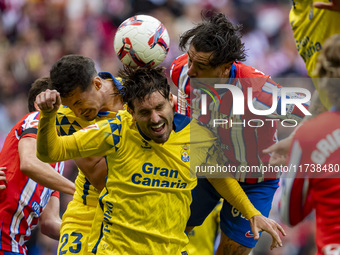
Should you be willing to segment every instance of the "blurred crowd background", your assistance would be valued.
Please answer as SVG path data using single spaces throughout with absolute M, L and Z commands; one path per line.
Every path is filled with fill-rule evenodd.
M 201 20 L 201 10 L 209 9 L 224 13 L 235 23 L 241 23 L 243 27 L 242 33 L 248 56 L 245 63 L 254 67 L 275 78 L 287 78 L 288 84 L 282 85 L 305 87 L 312 92 L 313 88 L 307 77 L 305 66 L 297 52 L 288 17 L 292 2 L 288 0 L 153 0 L 0 0 L 0 150 L 8 132 L 19 119 L 27 113 L 27 94 L 32 82 L 39 77 L 49 75 L 49 71 L 54 62 L 66 54 L 79 54 L 87 56 L 95 60 L 98 71 L 109 71 L 115 75 L 122 65 L 115 54 L 113 47 L 113 41 L 115 32 L 120 23 L 130 16 L 138 14 L 146 14 L 154 16 L 162 22 L 168 30 L 171 41 L 170 51 L 163 64 L 167 69 L 168 75 L 171 62 L 182 53 L 178 48 L 179 36 L 185 31 Z M 285 227 L 288 236 L 283 239 L 285 247 L 269 251 L 271 239 L 267 236 L 254 249 L 253 254 L 316 254 L 313 239 L 314 229 L 313 216 L 298 227 L 292 228 Z M 56 254 L 56 242 L 39 234 L 36 230 L 30 242 L 30 254 L 39 255 Z M 73 162 L 67 162 L 64 175 L 73 180 L 78 173 Z M 279 221 L 278 212 L 278 199 L 281 193 L 278 189 L 271 214 L 272 219 Z M 61 216 L 72 197 L 61 194 Z M 287 135 L 292 129 L 279 130 L 281 138 Z

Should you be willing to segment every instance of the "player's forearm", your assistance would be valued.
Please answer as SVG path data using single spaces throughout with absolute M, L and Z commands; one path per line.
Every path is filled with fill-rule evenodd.
M 46 235 L 51 238 L 55 240 L 59 240 L 60 236 L 60 230 L 61 222 L 62 222 L 60 218 L 58 219 L 52 220 L 48 220 L 41 224 L 41 232 L 45 235 Z
M 249 219 L 256 215 L 260 215 L 261 214 L 253 205 L 250 201 L 245 193 L 237 181 L 233 178 L 208 178 L 209 181 L 224 199 L 225 199 L 233 206 L 242 213 L 243 216 L 247 219 Z
M 42 162 L 37 159 L 37 162 L 32 162 L 21 164 L 20 168 L 23 173 L 30 178 L 41 185 L 50 189 L 62 192 L 68 194 L 73 195 L 75 191 L 75 187 L 74 183 L 69 180 L 58 173 L 48 164 Z
M 62 161 L 81 157 L 81 156 L 78 150 L 76 142 L 73 136 L 69 136 L 59 137 L 55 128 L 56 124 L 56 112 L 51 113 L 47 113 L 41 112 L 37 137 L 37 157 L 41 160 L 49 163 Z
M 20 160 L 20 170 L 27 176 L 39 184 L 48 188 L 69 194 L 73 195 L 75 188 L 73 183 L 64 177 L 52 168 L 50 164 L 44 163 L 36 157 L 36 139 L 29 137 L 24 137 L 19 141 L 18 148 Z
M 56 240 L 59 240 L 60 236 L 61 219 L 59 215 L 60 206 L 59 205 L 60 202 L 58 197 L 54 196 L 51 196 L 40 218 L 41 228 L 41 232 L 46 235 Z

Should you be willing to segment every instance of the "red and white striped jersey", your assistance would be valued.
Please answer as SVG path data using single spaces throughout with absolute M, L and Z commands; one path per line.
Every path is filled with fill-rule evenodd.
M 282 190 L 280 205 L 280 212 L 283 222 L 290 225 L 295 225 L 302 221 L 313 209 L 315 209 L 316 223 L 316 233 L 315 240 L 318 250 L 318 254 L 336 254 L 336 249 L 339 250 L 340 244 L 340 206 L 340 185 L 339 181 L 340 175 L 340 111 L 322 113 L 322 114 L 306 122 L 299 128 L 294 136 L 292 145 L 290 151 L 289 164 L 291 171 L 283 175 L 281 180 Z
M 262 150 L 277 142 L 277 123 L 278 119 L 292 119 L 299 121 L 304 117 L 303 113 L 295 106 L 286 108 L 287 112 L 285 116 L 280 115 L 281 109 L 280 104 L 281 86 L 275 83 L 270 77 L 255 69 L 242 63 L 234 62 L 231 67 L 229 79 L 228 83 L 236 86 L 241 89 L 246 102 L 248 95 L 248 88 L 252 87 L 252 103 L 255 109 L 259 109 L 263 110 L 270 109 L 273 101 L 272 94 L 273 88 L 278 89 L 278 102 L 277 109 L 272 114 L 265 116 L 253 114 L 246 103 L 244 103 L 244 115 L 233 115 L 233 96 L 229 89 L 219 95 L 221 100 L 213 100 L 207 97 L 208 110 L 206 115 L 201 115 L 200 107 L 201 99 L 201 91 L 193 88 L 190 84 L 190 79 L 187 74 L 188 68 L 188 56 L 185 54 L 176 59 L 171 66 L 171 77 L 174 84 L 178 87 L 177 112 L 183 114 L 197 118 L 202 122 L 212 126 L 213 120 L 220 119 L 226 120 L 226 124 L 220 125 L 212 129 L 220 140 L 222 144 L 225 157 L 225 165 L 233 166 L 238 171 L 232 172 L 240 182 L 255 183 L 265 180 L 278 178 L 280 174 L 273 171 L 264 173 L 261 166 L 267 166 L 269 161 L 270 155 L 262 153 Z M 253 170 L 249 171 L 250 170 L 253 165 Z
M 49 200 L 51 196 L 55 196 L 59 197 L 59 192 L 46 188 L 38 184 L 34 181 L 26 176 L 20 169 L 20 160 L 18 150 L 18 146 L 19 140 L 25 137 L 29 137 L 36 138 L 39 119 L 39 112 L 33 112 L 24 116 L 12 129 L 9 133 L 6 139 L 2 150 L 0 153 L 0 166 L 8 168 L 4 170 L 7 180 L 7 188 L 0 191 L 0 250 L 5 251 L 9 251 L 22 254 L 27 254 L 27 249 L 24 243 L 30 238 L 32 229 L 38 224 L 38 219 Z M 62 174 L 64 167 L 64 162 L 52 164 L 51 165 L 55 170 Z

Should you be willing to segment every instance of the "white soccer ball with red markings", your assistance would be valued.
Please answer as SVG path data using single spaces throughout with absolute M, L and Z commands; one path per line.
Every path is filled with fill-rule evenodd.
M 170 42 L 168 33 L 164 25 L 156 18 L 146 15 L 136 15 L 125 20 L 119 27 L 115 35 L 114 42 L 114 48 L 118 57 L 123 64 L 135 67 L 139 66 L 150 67 L 154 67 L 162 63 L 166 57 L 169 50 Z

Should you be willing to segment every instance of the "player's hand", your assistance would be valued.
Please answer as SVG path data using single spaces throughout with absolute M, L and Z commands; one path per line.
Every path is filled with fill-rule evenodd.
M 61 103 L 60 93 L 55 90 L 51 90 L 47 89 L 46 91 L 40 93 L 36 98 L 36 102 L 40 110 L 45 113 L 51 113 L 57 111 Z
M 328 3 L 322 2 L 314 2 L 313 5 L 315 8 L 324 9 L 332 11 L 335 11 L 339 12 L 340 10 L 340 0 L 333 0 Z
M 271 153 L 271 158 L 270 156 L 269 164 L 275 166 L 281 166 L 286 164 L 286 158 L 288 154 L 293 138 L 293 136 L 291 135 L 275 144 L 263 150 L 263 153 L 268 154 L 266 153 Z
M 282 242 L 279 235 L 280 231 L 283 236 L 287 235 L 286 234 L 284 230 L 277 222 L 262 215 L 256 215 L 250 219 L 250 221 L 251 229 L 254 235 L 254 240 L 258 240 L 259 238 L 259 232 L 265 231 L 271 235 L 272 237 L 272 243 L 270 248 L 271 250 L 278 247 L 282 247 Z
M 3 181 L 6 183 L 7 183 L 7 179 L 6 178 L 5 173 L 6 172 L 2 171 L 6 169 L 6 167 L 0 167 L 0 182 Z M 4 184 L 0 184 L 0 190 L 2 190 L 6 188 L 6 185 Z

